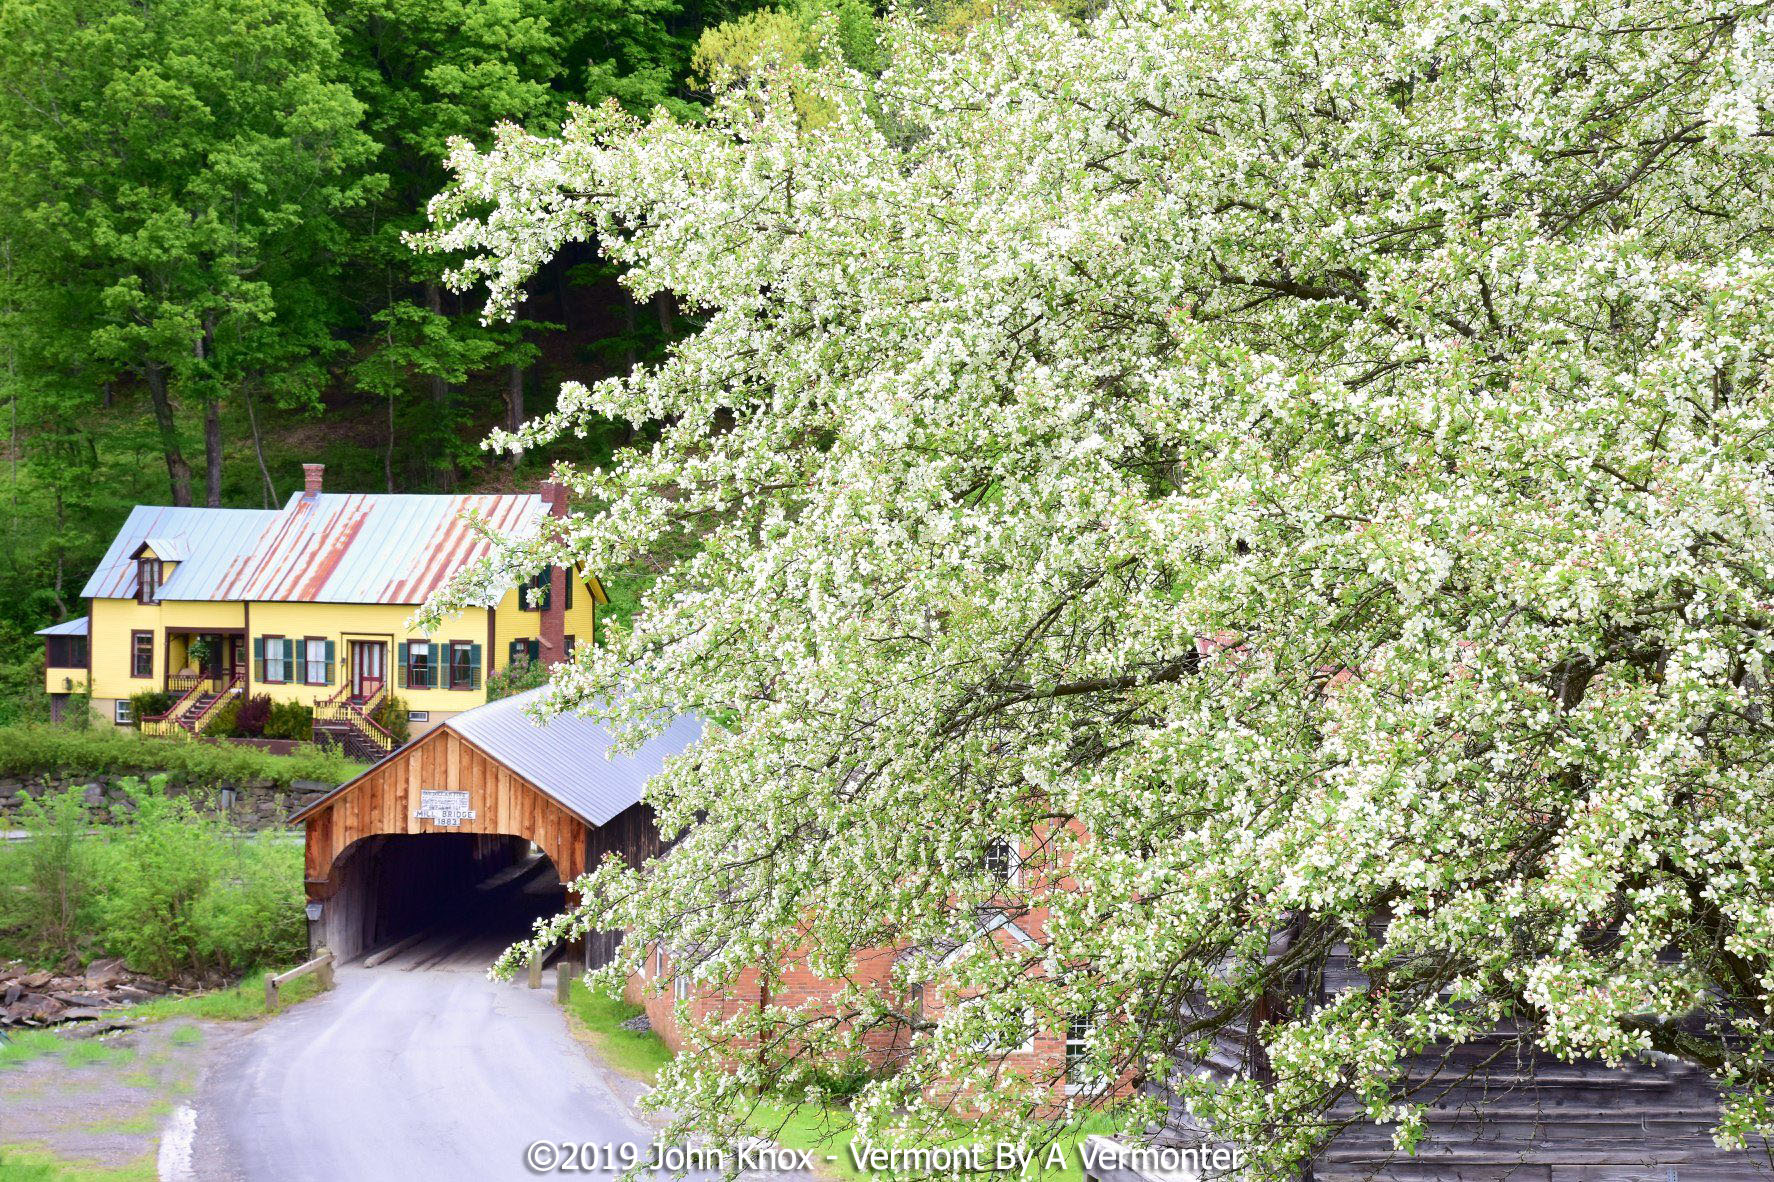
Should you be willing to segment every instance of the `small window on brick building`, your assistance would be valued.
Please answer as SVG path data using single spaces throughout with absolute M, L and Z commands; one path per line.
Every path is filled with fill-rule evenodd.
M 690 995 L 690 978 L 687 974 L 679 973 L 674 978 L 674 998 L 679 1001 L 687 1000 Z
M 983 863 L 987 874 L 998 883 L 1009 886 L 1017 885 L 1021 868 L 1021 858 L 1014 844 L 1008 840 L 1000 838 L 989 842 L 983 854 Z

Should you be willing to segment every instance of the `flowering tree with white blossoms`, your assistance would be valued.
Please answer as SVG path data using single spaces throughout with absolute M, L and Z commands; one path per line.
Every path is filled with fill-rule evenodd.
M 761 1008 L 719 1026 L 667 1073 L 662 1096 L 686 1121 L 721 1130 L 759 1085 L 810 1089 L 870 1031 L 896 1030 L 912 1048 L 903 1072 L 868 1084 L 856 1109 L 873 1135 L 933 1136 L 948 1115 L 936 1078 L 984 1083 L 996 1063 L 987 1034 L 1031 1011 L 1046 1029 L 1093 1014 L 1089 1071 L 1156 1076 L 1230 1031 L 1250 1031 L 1253 1071 L 1186 1084 L 1189 1106 L 1271 1177 L 1295 1168 L 1347 1118 L 1393 1122 L 1406 1149 L 1419 1127 L 1398 1063 L 1498 1028 L 1563 1058 L 1674 1055 L 1716 1078 L 1727 1142 L 1774 1124 L 1774 700 L 1774 401 L 1774 42 L 1768 4 L 1541 0 L 1228 0 L 1177 8 L 1133 0 L 1082 24 L 1035 12 L 946 38 L 897 22 L 882 76 L 794 66 L 726 91 L 700 125 L 582 109 L 554 139 L 506 128 L 487 152 L 460 146 L 428 246 L 463 253 L 459 283 L 486 282 L 500 310 L 564 242 L 595 241 L 641 297 L 672 291 L 701 323 L 661 366 L 563 392 L 556 411 L 493 445 L 540 445 L 604 415 L 663 426 L 608 470 L 562 473 L 596 509 L 468 574 L 428 611 L 483 601 L 542 561 L 612 570 L 669 541 L 698 547 L 652 587 L 632 625 L 557 671 L 548 709 L 591 709 L 640 732 L 668 711 L 720 720 L 648 790 L 678 848 L 645 874 L 605 867 L 554 933 L 619 926 L 670 944 L 712 985 L 802 944 L 834 976 L 867 947 L 953 948 L 1000 893 L 983 855 L 995 838 L 1033 835 L 1030 878 L 1064 867 L 1037 950 L 977 939 L 939 975 L 933 955 L 902 958 L 899 984 L 982 991 L 935 1022 L 897 992 L 843 994 L 840 1015 Z M 974 1135 L 1025 1138 L 1052 1082 L 1028 1076 L 979 1089 Z M 1361 971 L 1342 993 L 1312 989 L 1328 958 L 1349 954 Z M 818 123 L 798 117 L 791 91 L 822 96 Z M 756 1034 L 736 1073 L 717 1052 Z

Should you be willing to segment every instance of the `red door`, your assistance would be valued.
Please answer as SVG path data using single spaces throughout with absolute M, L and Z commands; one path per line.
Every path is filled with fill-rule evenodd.
M 386 643 L 382 642 L 352 641 L 352 696 L 359 701 L 366 700 L 380 690 L 385 680 Z

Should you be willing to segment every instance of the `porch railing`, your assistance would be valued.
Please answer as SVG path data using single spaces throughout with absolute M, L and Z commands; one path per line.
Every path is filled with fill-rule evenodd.
M 383 683 L 361 704 L 352 701 L 344 686 L 338 694 L 315 701 L 314 716 L 316 721 L 333 721 L 345 723 L 353 728 L 361 738 L 375 747 L 384 755 L 391 753 L 397 745 L 394 736 L 370 716 L 385 697 L 386 687 Z
M 207 683 L 213 683 L 215 679 L 211 674 L 200 672 L 169 673 L 166 678 L 166 689 L 170 692 L 175 692 L 185 695 Z
M 205 679 L 196 678 L 185 688 L 178 699 L 164 712 L 158 715 L 144 716 L 139 723 L 140 733 L 160 737 L 175 736 L 186 733 L 178 719 L 201 695 Z M 169 689 L 173 687 L 174 678 L 168 677 Z
M 180 722 L 193 735 L 200 734 L 203 728 L 224 704 L 242 691 L 242 678 L 238 675 L 232 675 L 208 705 L 195 713 L 184 716 Z

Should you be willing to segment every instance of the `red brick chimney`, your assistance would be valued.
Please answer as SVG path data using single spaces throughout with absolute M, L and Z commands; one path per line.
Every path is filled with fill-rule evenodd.
M 548 606 L 541 612 L 540 629 L 540 657 L 545 666 L 559 663 L 565 659 L 565 607 L 567 588 L 567 572 L 559 567 L 550 567 Z M 544 482 L 540 490 L 543 501 L 548 507 L 549 516 L 557 519 L 566 517 L 568 492 L 564 485 L 553 482 Z
M 304 463 L 302 467 L 304 475 L 304 496 L 311 497 L 319 495 L 323 490 L 323 484 L 325 465 L 318 463 Z

